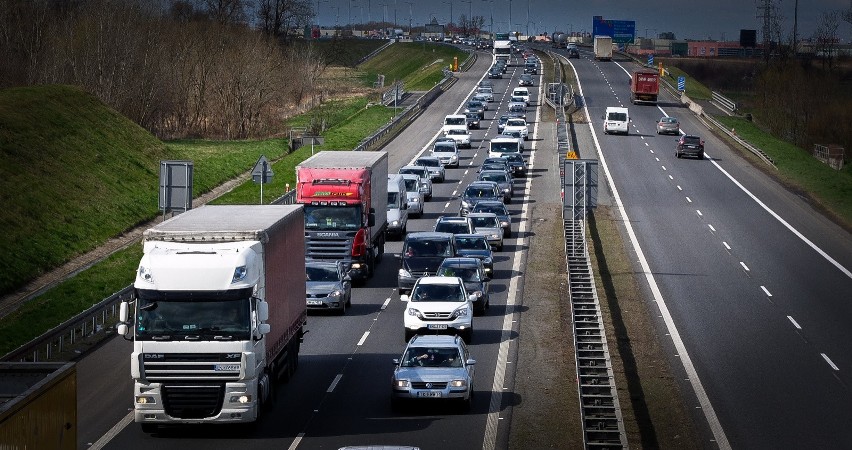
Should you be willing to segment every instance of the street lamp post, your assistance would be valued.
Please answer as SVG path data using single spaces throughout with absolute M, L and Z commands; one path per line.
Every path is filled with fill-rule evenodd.
M 462 24 L 464 27 L 465 31 L 468 36 L 470 35 L 469 26 L 471 24 L 472 6 L 472 1 L 474 0 L 460 0 L 460 2 L 469 4 L 469 15 L 468 15 L 466 23 Z
M 453 19 L 453 1 L 445 1 L 442 3 L 447 4 L 449 4 L 450 8 L 450 14 L 449 19 L 447 22 L 447 27 L 449 31 L 449 25 L 452 23 Z

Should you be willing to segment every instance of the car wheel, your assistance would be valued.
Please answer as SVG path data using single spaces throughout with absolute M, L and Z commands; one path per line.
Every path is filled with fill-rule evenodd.
M 336 314 L 341 316 L 345 315 L 346 310 L 346 306 L 347 302 L 345 301 L 343 301 L 340 307 L 337 309 Z
M 505 198 L 504 203 L 509 204 L 513 203 L 512 202 L 512 197 L 510 196 L 506 197 Z
M 351 290 L 348 296 L 347 295 L 346 305 L 347 307 L 351 307 Z
M 681 158 L 681 156 L 680 152 L 676 152 L 676 156 L 677 158 Z
M 471 394 L 469 394 L 467 399 L 462 399 L 461 401 L 460 410 L 465 413 L 466 413 L 471 411 L 472 403 L 472 391 Z

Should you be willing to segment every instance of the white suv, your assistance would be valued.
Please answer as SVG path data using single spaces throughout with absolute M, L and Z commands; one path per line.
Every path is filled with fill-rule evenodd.
M 463 281 L 457 277 L 426 276 L 418 279 L 413 287 L 410 295 L 402 295 L 401 300 L 408 302 L 404 312 L 404 334 L 406 343 L 415 335 L 419 333 L 452 333 L 461 335 L 465 342 L 471 343 L 473 328 L 473 303 L 476 299 L 476 295 L 468 295 L 465 289 Z

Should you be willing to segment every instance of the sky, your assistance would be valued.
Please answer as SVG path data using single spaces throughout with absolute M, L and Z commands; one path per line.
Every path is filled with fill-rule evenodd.
M 452 13 L 455 22 L 462 13 L 485 16 L 485 29 L 489 31 L 492 17 L 495 31 L 508 31 L 510 14 L 513 29 L 525 34 L 528 26 L 531 34 L 558 31 L 582 31 L 591 32 L 593 15 L 613 20 L 632 20 L 636 22 L 636 36 L 641 37 L 652 37 L 662 32 L 674 32 L 677 39 L 738 40 L 740 29 L 756 29 L 760 40 L 762 25 L 758 3 L 763 4 L 766 0 L 592 0 L 452 0 L 319 0 L 319 23 L 324 26 L 344 25 L 350 22 L 350 13 L 352 23 L 365 23 L 369 20 L 395 22 L 407 30 L 410 17 L 414 26 L 422 25 L 435 17 L 439 23 L 445 23 Z M 806 38 L 813 35 L 822 13 L 831 10 L 844 10 L 852 7 L 852 0 L 798 0 L 799 6 L 798 22 L 799 36 Z M 795 0 L 772 0 L 777 10 L 784 19 L 782 27 L 785 35 L 792 35 Z M 852 42 L 852 26 L 842 20 L 837 32 L 842 43 Z

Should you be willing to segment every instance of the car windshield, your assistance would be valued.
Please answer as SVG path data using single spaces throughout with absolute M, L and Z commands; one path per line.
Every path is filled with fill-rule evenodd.
M 486 250 L 491 249 L 485 237 L 461 237 L 463 238 L 456 237 L 455 242 L 457 249 L 462 250 Z
M 407 192 L 418 192 L 419 188 L 418 184 L 418 180 L 411 178 L 406 178 L 404 179 L 405 187 Z
M 416 239 L 408 242 L 404 251 L 404 255 L 408 257 L 444 257 L 453 256 L 451 247 L 448 241 L 440 240 L 422 240 Z
M 399 203 L 399 199 L 400 197 L 398 192 L 388 192 L 388 196 L 387 207 L 388 210 L 393 209 L 397 209 L 400 207 Z
M 517 154 L 509 154 L 503 157 L 508 161 L 513 162 L 523 162 L 523 159 L 521 155 Z
M 495 228 L 499 226 L 496 217 L 492 217 L 472 217 L 471 220 L 475 228 Z
M 445 121 L 445 125 L 465 125 L 466 119 L 464 118 L 446 118 Z
M 493 213 L 497 215 L 508 215 L 506 208 L 501 204 L 477 204 L 473 211 L 477 213 L 481 212 L 486 213 Z
M 458 277 L 467 282 L 477 282 L 482 281 L 479 272 L 476 267 L 460 267 L 451 266 L 439 268 L 438 276 Z
M 509 111 L 514 112 L 524 112 L 525 109 L 523 105 L 519 104 L 514 104 L 509 107 Z
M 663 117 L 660 122 L 663 123 L 667 123 L 672 124 L 677 123 L 677 120 L 675 118 L 669 117 Z
M 456 234 L 460 234 L 469 233 L 470 229 L 466 222 L 455 222 L 446 221 L 442 222 L 438 222 L 436 225 L 435 230 L 437 232 L 444 232 Z
M 401 367 L 463 367 L 463 363 L 458 349 L 454 347 L 440 347 L 436 348 L 418 347 L 409 347 L 405 353 L 401 362 Z
M 306 281 L 315 282 L 328 282 L 339 281 L 337 268 L 332 267 L 306 266 Z
M 468 134 L 465 130 L 457 129 L 452 129 L 447 131 L 447 135 L 466 135 Z
M 433 147 L 433 152 L 438 153 L 455 153 L 455 149 L 453 145 L 439 144 L 435 144 L 434 149 Z
M 608 120 L 615 121 L 626 121 L 628 116 L 624 113 L 620 113 L 610 112 L 608 116 Z
M 415 302 L 461 302 L 465 301 L 461 285 L 457 284 L 424 284 L 420 283 L 415 287 L 411 295 L 410 301 Z
M 509 117 L 507 116 L 501 116 L 498 121 L 498 123 L 504 124 L 508 121 Z
M 465 196 L 473 198 L 490 197 L 495 197 L 493 190 L 491 188 L 479 187 L 468 187 L 465 192 Z
M 505 173 L 483 173 L 480 177 L 481 180 L 486 181 L 492 181 L 500 183 L 509 181 Z
M 421 159 L 417 160 L 418 165 L 430 167 L 440 167 L 441 165 L 439 160 L 429 159 Z
M 493 152 L 519 152 L 519 145 L 517 141 L 511 142 L 495 142 L 491 142 L 490 150 Z
M 428 175 L 428 169 L 426 169 L 422 167 L 418 168 L 406 168 L 400 169 L 400 174 L 411 174 L 420 176 L 421 178 L 429 176 Z
M 522 127 L 526 126 L 526 122 L 523 120 L 514 119 L 510 119 L 507 123 L 508 126 L 515 127 Z

